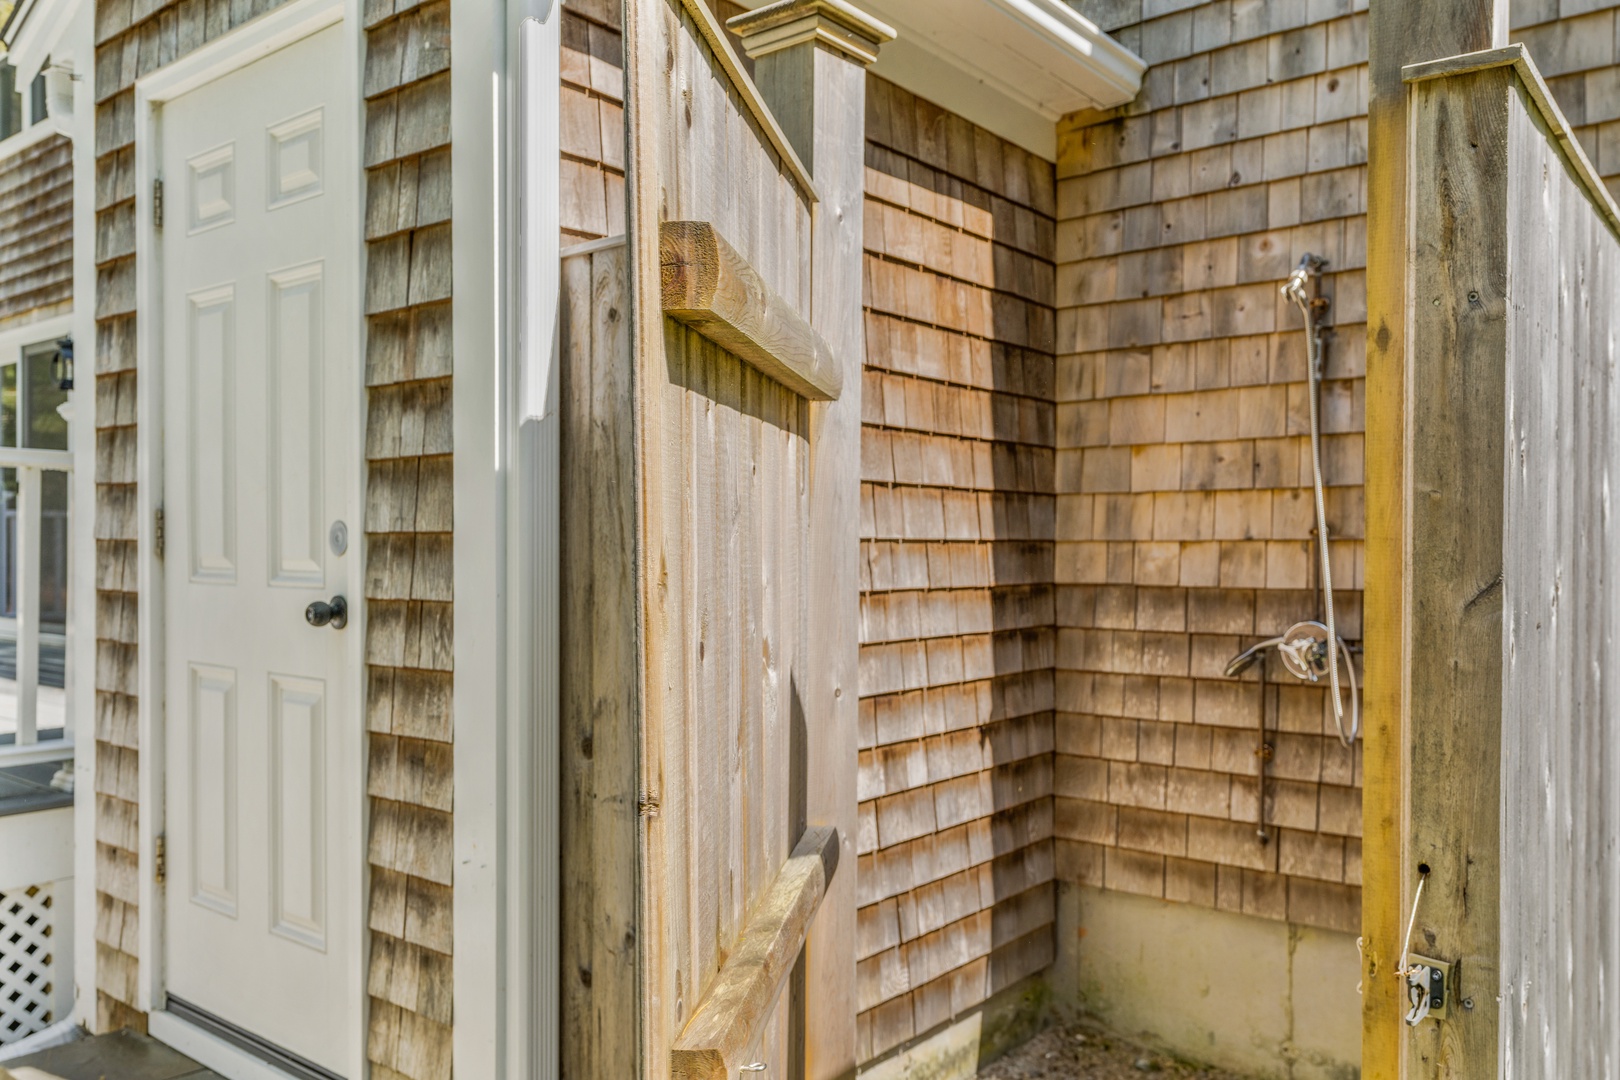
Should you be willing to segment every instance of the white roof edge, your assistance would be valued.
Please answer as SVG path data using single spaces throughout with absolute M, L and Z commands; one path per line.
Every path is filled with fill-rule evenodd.
M 1087 108 L 1107 109 L 1130 102 L 1138 95 L 1147 64 L 1063 0 L 850 0 L 855 6 L 893 26 L 899 37 L 882 47 L 871 71 L 1049 161 L 1056 159 L 1056 123 L 1062 116 Z M 766 0 L 740 0 L 745 7 L 759 8 Z
M 1031 28 L 1066 44 L 1100 77 L 1116 90 L 1115 99 L 1095 101 L 1095 108 L 1109 108 L 1132 101 L 1139 92 L 1147 63 L 1062 0 L 990 0 L 1026 22 Z
M 942 63 L 939 58 L 903 35 L 885 46 L 871 69 L 872 73 L 1003 138 L 1048 161 L 1056 161 L 1056 123 L 1034 109 L 976 78 L 965 77 L 959 68 Z

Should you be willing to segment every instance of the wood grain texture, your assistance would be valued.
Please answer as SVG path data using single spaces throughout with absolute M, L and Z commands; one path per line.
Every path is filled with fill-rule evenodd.
M 855 863 L 858 828 L 859 550 L 861 455 L 863 332 L 857 317 L 863 299 L 862 215 L 866 65 L 893 32 L 852 6 L 799 0 L 766 7 L 729 21 L 753 60 L 762 96 L 813 168 L 820 202 L 812 222 L 809 321 L 828 342 L 844 388 L 837 399 L 810 405 L 809 534 L 806 629 L 813 671 L 801 682 L 802 708 L 815 733 L 796 748 L 794 765 L 802 784 L 802 805 L 793 808 L 806 824 L 835 827 L 848 862 Z M 806 1080 L 831 1080 L 848 1076 L 859 1064 L 856 982 L 859 896 L 853 874 L 834 881 L 807 938 L 802 975 L 803 1012 L 793 1018 L 793 1054 Z M 774 35 L 778 15 L 815 36 L 784 47 Z M 821 32 L 836 22 L 839 33 L 858 35 L 863 48 L 846 51 L 828 43 L 840 36 Z
M 355 224 L 366 238 L 364 309 L 367 320 L 366 508 L 364 513 L 366 630 L 370 896 L 369 1025 L 366 1046 L 374 1075 L 422 1080 L 447 1080 L 452 1075 L 454 862 L 453 858 L 454 762 L 452 714 L 454 606 L 451 400 L 453 385 L 449 127 L 450 4 L 439 0 L 424 4 L 388 4 L 368 8 L 364 73 L 366 201 L 364 220 Z
M 1408 460 L 1407 622 L 1408 654 L 1407 862 L 1431 867 L 1413 935 L 1417 952 L 1459 962 L 1458 988 L 1491 1001 L 1499 984 L 1500 804 L 1502 696 L 1502 594 L 1507 247 L 1506 158 L 1511 72 L 1498 69 L 1450 82 L 1417 84 L 1411 93 L 1410 232 L 1414 258 L 1407 298 L 1411 335 Z M 1488 1077 L 1497 1069 L 1497 1012 L 1487 1007 L 1411 1028 L 1405 1051 L 1408 1070 Z
M 638 688 L 635 483 L 626 252 L 623 244 L 563 259 L 561 402 L 562 440 L 561 642 L 562 858 L 561 921 L 562 1071 L 571 1078 L 639 1076 L 637 1043 L 625 1024 L 638 1007 Z
M 1604 208 L 1571 164 L 1562 131 L 1542 118 L 1534 81 L 1515 71 L 1516 92 L 1508 103 L 1505 162 L 1498 182 L 1505 184 L 1507 278 L 1504 435 L 1509 449 L 1503 500 L 1503 655 L 1500 1017 L 1502 1061 L 1527 1080 L 1602 1075 L 1620 1060 L 1620 1032 L 1604 1003 L 1611 972 L 1620 970 L 1620 872 L 1612 855 L 1620 841 L 1620 743 L 1615 734 L 1616 694 L 1607 676 L 1619 661 L 1615 629 L 1620 607 L 1613 574 L 1620 552 L 1607 489 L 1620 458 L 1614 418 L 1620 407 L 1620 387 L 1613 365 L 1616 317 L 1620 317 L 1620 243 L 1606 226 Z M 1457 94 L 1488 92 L 1482 76 L 1457 81 Z
M 1363 637 L 1364 437 L 1365 312 L 1367 3 L 1113 4 L 1115 35 L 1152 60 L 1137 101 L 1116 111 L 1081 113 L 1060 121 L 1056 200 L 1055 633 L 1054 827 L 1056 874 L 1066 880 L 1353 935 L 1361 925 L 1362 746 L 1343 746 L 1324 688 L 1284 677 L 1278 664 L 1229 679 L 1225 664 L 1246 647 L 1321 613 L 1309 431 L 1309 389 L 1303 321 L 1277 289 L 1307 251 L 1329 263 L 1315 285 L 1327 306 L 1321 406 L 1325 501 L 1338 630 L 1353 647 Z M 1298 1051 L 1354 1068 L 1356 1044 L 1346 1033 L 1314 1024 L 1295 1033 L 1317 1046 L 1272 1047 L 1279 1073 Z M 1353 943 L 1340 936 L 1342 973 L 1320 988 L 1354 1011 Z M 1262 791 L 1256 750 L 1272 745 Z
M 839 849 L 837 829 L 814 825 L 806 829 L 772 884 L 749 913 L 748 921 L 694 1015 L 673 1043 L 670 1064 L 671 1080 L 730 1080 L 755 1060 L 753 1052 L 763 1035 L 805 942 L 812 922 L 838 867 Z
M 60 135 L 46 138 L 0 163 L 0 268 L 0 327 L 30 321 L 72 308 L 72 143 Z M 120 218 L 110 214 L 109 222 Z
M 1457 0 L 1451 3 L 1414 5 L 1382 2 L 1370 7 L 1369 38 L 1367 289 L 1367 491 L 1365 744 L 1363 824 L 1363 1075 L 1370 1080 L 1394 1080 L 1404 1074 L 1406 996 L 1399 975 L 1401 940 L 1418 876 L 1406 836 L 1404 808 L 1409 797 L 1410 712 L 1407 681 L 1413 659 L 1408 595 L 1410 536 L 1406 505 L 1411 482 L 1406 433 L 1412 420 L 1408 336 L 1408 104 L 1401 72 L 1404 65 L 1492 47 L 1504 41 L 1507 27 L 1496 24 L 1500 6 L 1486 0 Z
M 1054 658 L 1055 429 L 1053 336 L 1055 179 L 1052 165 L 882 79 L 868 75 L 866 91 L 866 166 L 863 186 L 865 347 L 862 426 L 857 925 L 857 1058 L 867 1063 L 969 1011 L 1049 963 L 1054 952 Z
M 760 276 L 708 222 L 665 221 L 660 228 L 661 288 L 665 314 L 695 329 L 716 344 L 811 401 L 837 400 L 843 385 L 843 372 L 829 345 L 792 306 L 773 292 Z
M 620 1025 L 639 1013 L 642 1069 L 664 1068 L 674 1039 L 715 980 L 748 919 L 810 819 L 807 756 L 815 738 L 835 739 L 839 728 L 814 703 L 832 694 L 839 672 L 808 648 L 811 607 L 841 595 L 834 581 L 811 577 L 812 497 L 822 482 L 812 467 L 815 406 L 663 312 L 659 225 L 664 220 L 708 221 L 746 259 L 769 289 L 803 315 L 812 310 L 813 222 L 810 203 L 690 10 L 677 0 L 634 0 L 625 6 L 629 281 L 624 302 L 630 321 L 635 460 L 635 594 L 640 627 L 638 744 L 640 849 L 637 925 L 640 1007 L 619 1012 Z M 758 1054 L 773 1072 L 788 1073 L 804 993 L 795 983 L 769 1016 Z

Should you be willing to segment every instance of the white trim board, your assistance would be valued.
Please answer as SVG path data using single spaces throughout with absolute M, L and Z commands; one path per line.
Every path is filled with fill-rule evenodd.
M 30 322 L 10 325 L 0 329 L 0 365 L 8 364 L 20 357 L 20 350 L 34 344 L 40 344 L 73 335 L 76 323 L 74 313 L 68 312 L 56 314 Z M 88 367 L 76 369 L 76 378 L 93 378 L 94 361 L 90 358 L 94 351 L 92 347 L 83 359 L 89 360 Z M 11 350 L 19 350 L 17 357 L 8 357 L 3 354 Z M 0 142 L 0 149 L 6 145 Z
M 512 771 L 511 615 L 515 609 L 509 589 L 509 412 L 516 393 L 510 332 L 515 232 L 508 140 L 513 120 L 517 19 L 556 8 L 543 0 L 532 6 L 504 0 L 459 0 L 451 5 L 451 189 L 454 381 L 452 410 L 454 511 L 453 564 L 454 639 L 452 708 L 455 805 L 452 826 L 454 860 L 452 1057 L 455 1075 L 493 1079 L 522 1074 L 520 1035 L 533 1018 L 511 1010 L 527 1001 L 521 975 L 527 941 L 514 927 L 522 909 L 528 863 L 515 847 L 514 792 L 528 781 Z
M 1130 102 L 1139 92 L 1146 63 L 1062 0 L 854 0 L 856 6 L 893 26 L 897 39 L 884 46 L 870 72 L 956 114 L 1049 161 L 1056 161 L 1056 122 L 1063 116 L 1087 108 L 1110 108 Z M 740 0 L 745 8 L 760 8 L 767 0 Z
M 72 853 L 73 811 L 68 805 L 47 810 L 0 816 L 0 882 L 0 891 L 71 878 L 74 874 Z
M 349 63 L 343 92 L 351 108 L 334 110 L 333 133 L 359 147 L 363 130 L 361 6 L 357 0 L 291 0 L 139 80 L 135 86 L 135 185 L 137 368 L 142 389 L 137 401 L 137 521 L 150 522 L 163 501 L 162 412 L 163 341 L 161 244 L 152 219 L 153 186 L 161 164 L 161 105 L 332 26 L 343 24 Z M 151 1033 L 233 1080 L 279 1080 L 282 1075 L 254 1057 L 162 1010 L 165 999 L 164 887 L 155 881 L 155 842 L 164 832 L 164 597 L 163 564 L 154 551 L 151 529 L 142 528 L 137 541 L 140 658 L 138 675 L 139 803 L 138 901 L 140 914 L 137 949 L 140 960 L 135 1007 L 149 1014 Z M 369 957 L 365 735 L 357 723 L 336 767 L 349 776 L 352 790 L 337 809 L 341 835 L 352 837 L 354 856 L 346 883 L 351 961 L 347 964 L 345 993 L 353 1019 L 344 1070 L 351 1078 L 366 1076 L 367 980 Z M 364 356 L 362 212 L 365 180 L 359 160 L 347 186 L 333 189 L 348 201 L 354 249 L 352 356 Z M 348 712 L 355 717 L 365 716 L 364 604 L 355 605 L 347 632 L 353 672 Z M 358 406 L 351 447 L 353 506 L 363 507 L 364 370 L 355 363 Z M 364 544 L 355 544 L 349 554 L 358 561 L 353 581 L 365 581 Z
M 81 5 L 93 4 L 95 0 L 25 0 L 26 6 L 17 14 L 17 22 L 6 50 L 7 58 L 17 69 L 16 87 L 26 87 L 38 73 L 47 59 L 57 52 L 58 43 L 76 19 Z M 93 73 L 93 64 L 87 63 L 80 73 Z M 35 126 L 49 127 L 48 123 Z

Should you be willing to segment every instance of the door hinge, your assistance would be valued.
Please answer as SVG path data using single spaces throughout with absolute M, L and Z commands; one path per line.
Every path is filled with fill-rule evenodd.
M 154 512 L 154 529 L 153 544 L 155 557 L 161 560 L 164 556 L 165 542 L 165 516 L 163 507 L 157 507 Z
M 152 216 L 154 228 L 159 229 L 163 228 L 164 208 L 164 194 L 163 179 L 155 178 L 153 182 L 152 209 Z
M 161 834 L 155 837 L 154 848 L 154 879 L 156 883 L 163 884 L 166 879 L 166 837 Z

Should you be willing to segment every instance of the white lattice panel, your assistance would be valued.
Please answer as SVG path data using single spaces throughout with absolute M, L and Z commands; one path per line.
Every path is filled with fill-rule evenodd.
M 0 1044 L 12 1042 L 45 1028 L 53 1022 L 54 956 L 54 899 L 52 887 L 47 885 L 0 891 Z

